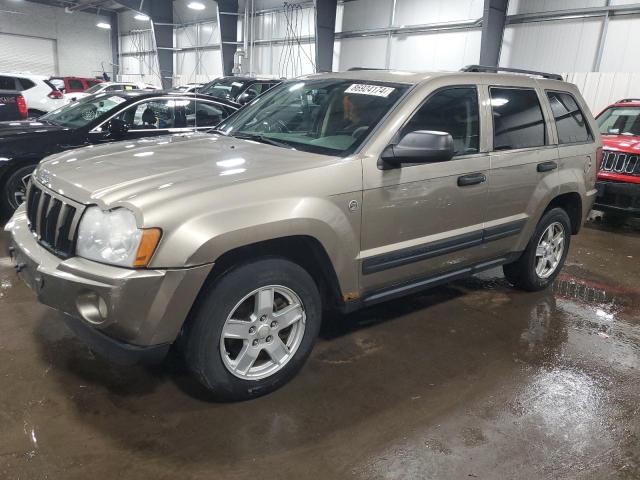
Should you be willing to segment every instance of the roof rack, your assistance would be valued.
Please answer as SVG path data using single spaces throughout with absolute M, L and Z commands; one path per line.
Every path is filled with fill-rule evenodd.
M 363 71 L 374 70 L 378 71 L 382 70 L 386 70 L 387 69 L 368 67 L 352 67 L 347 70 L 348 71 Z
M 636 102 L 640 102 L 640 98 L 625 98 L 615 102 L 618 103 Z
M 502 72 L 523 74 L 539 76 L 544 78 L 563 81 L 562 76 L 558 74 L 548 73 L 530 70 L 511 68 L 476 65 L 469 65 L 464 67 L 459 71 L 467 72 L 490 73 L 495 73 Z

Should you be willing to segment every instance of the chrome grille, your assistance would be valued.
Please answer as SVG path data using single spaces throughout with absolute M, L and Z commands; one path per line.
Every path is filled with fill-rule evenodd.
M 622 152 L 605 151 L 601 169 L 601 171 L 632 175 L 640 175 L 640 163 L 638 155 L 632 155 Z
M 26 207 L 29 226 L 41 245 L 59 257 L 66 258 L 73 256 L 75 250 L 75 246 L 78 222 L 82 213 L 82 206 L 43 188 L 32 181 L 28 183 L 26 198 Z

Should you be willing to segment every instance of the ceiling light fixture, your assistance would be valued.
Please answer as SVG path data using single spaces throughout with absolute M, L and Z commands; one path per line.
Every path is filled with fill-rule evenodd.
M 103 21 L 99 21 L 96 25 L 98 28 L 105 29 L 111 29 L 111 25 L 110 24 Z
M 187 7 L 194 10 L 203 10 L 206 8 L 204 4 L 200 2 L 193 1 L 193 2 L 188 3 Z
M 151 18 L 147 15 L 142 13 L 137 13 L 133 18 L 139 21 L 149 21 L 150 19 Z

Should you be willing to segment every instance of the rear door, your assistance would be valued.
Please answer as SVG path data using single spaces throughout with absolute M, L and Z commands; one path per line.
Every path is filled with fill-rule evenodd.
M 485 87 L 492 118 L 491 127 L 491 168 L 489 178 L 489 189 L 487 219 L 485 227 L 485 248 L 492 257 L 511 251 L 524 249 L 535 223 L 528 220 L 537 221 L 541 206 L 546 204 L 557 188 L 558 156 L 555 135 L 543 91 L 529 81 L 520 86 L 493 84 Z

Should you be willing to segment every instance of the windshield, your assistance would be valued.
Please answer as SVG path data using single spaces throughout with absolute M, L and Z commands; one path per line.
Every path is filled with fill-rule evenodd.
M 239 80 L 232 78 L 227 78 L 225 79 L 215 80 L 207 84 L 200 88 L 199 93 L 225 99 L 234 100 L 243 89 L 248 82 Z
M 218 128 L 225 134 L 283 146 L 309 152 L 331 155 L 345 156 L 355 151 L 371 131 L 398 100 L 408 87 L 403 85 L 375 82 L 364 83 L 352 80 L 324 79 L 318 80 L 288 82 L 272 89 L 233 116 Z
M 96 93 L 97 92 L 101 90 L 103 86 L 101 83 L 99 83 L 85 90 L 85 93 L 90 94 Z
M 600 133 L 604 135 L 621 135 L 640 136 L 640 107 L 611 107 L 606 110 L 596 119 L 599 126 Z
M 126 101 L 123 97 L 112 95 L 103 94 L 99 95 L 86 97 L 78 101 L 59 108 L 41 117 L 41 120 L 57 125 L 69 128 L 79 128 L 84 126 L 108 112 L 112 111 L 120 104 Z

